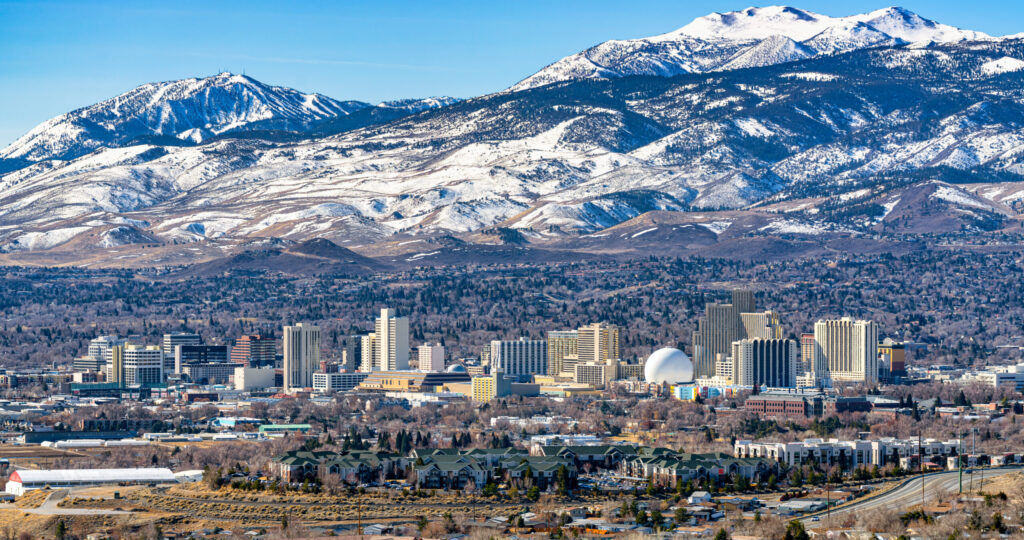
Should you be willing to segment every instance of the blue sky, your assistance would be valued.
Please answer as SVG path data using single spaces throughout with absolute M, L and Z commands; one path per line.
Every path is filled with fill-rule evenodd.
M 781 2 L 677 0 L 583 1 L 392 1 L 300 2 L 228 1 L 124 2 L 0 1 L 0 145 L 6 145 L 42 121 L 58 114 L 111 97 L 142 83 L 213 74 L 222 71 L 243 72 L 264 82 L 319 92 L 335 98 L 370 101 L 436 95 L 467 97 L 503 89 L 551 62 L 605 40 L 641 37 L 671 31 L 706 13 Z M 1024 32 L 1024 3 L 1017 0 L 916 0 L 897 3 L 930 19 L 996 35 Z M 792 2 L 788 5 L 835 16 L 870 11 L 891 3 L 850 0 Z

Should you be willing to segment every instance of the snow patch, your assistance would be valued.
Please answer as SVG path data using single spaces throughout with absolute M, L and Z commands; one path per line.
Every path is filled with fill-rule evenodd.
M 1010 72 L 1014 72 L 1024 70 L 1024 61 L 1014 58 L 1005 56 L 985 63 L 981 66 L 982 72 L 987 75 L 993 75 Z

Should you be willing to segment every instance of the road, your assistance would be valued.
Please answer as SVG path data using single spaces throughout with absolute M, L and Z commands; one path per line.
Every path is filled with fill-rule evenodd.
M 882 494 L 865 498 L 831 511 L 831 519 L 837 524 L 848 514 L 883 509 L 893 509 L 903 512 L 920 505 L 922 501 L 922 481 L 920 475 L 903 481 L 898 487 Z M 957 493 L 959 485 L 959 471 L 944 472 L 927 474 L 924 477 L 924 488 L 923 499 L 926 504 L 945 493 Z M 986 479 L 1024 470 L 1024 467 L 1003 467 L 996 469 L 985 469 L 984 474 Z M 805 524 L 809 524 L 815 516 L 819 518 L 818 523 L 825 522 L 826 512 L 819 512 L 800 518 Z M 981 477 L 981 469 L 975 469 L 975 487 L 978 487 Z M 964 474 L 964 490 L 969 487 L 969 474 Z
M 71 493 L 71 489 L 56 489 L 50 493 L 41 505 L 37 508 L 21 508 L 17 507 L 13 504 L 0 504 L 0 509 L 14 509 L 28 514 L 47 515 L 110 515 L 129 514 L 130 512 L 120 510 L 104 509 L 70 508 L 62 508 L 57 505 Z

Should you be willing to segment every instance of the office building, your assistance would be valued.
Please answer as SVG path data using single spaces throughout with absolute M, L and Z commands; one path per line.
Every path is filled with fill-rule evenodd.
M 547 335 L 547 346 L 548 356 L 547 375 L 559 376 L 564 371 L 563 361 L 566 356 L 572 356 L 575 362 L 577 358 L 578 342 L 578 332 L 574 330 L 564 330 L 560 331 L 549 331 Z
M 744 330 L 744 337 L 748 339 L 782 339 L 783 335 L 778 312 L 770 311 L 742 313 L 740 314 L 741 320 Z
M 276 386 L 276 369 L 272 367 L 252 367 L 240 366 L 234 368 L 233 381 L 235 389 L 241 391 L 248 391 L 261 390 L 274 387 Z
M 490 355 L 492 372 L 496 370 L 500 370 L 507 375 L 521 381 L 529 380 L 533 374 L 547 374 L 547 340 L 531 340 L 524 337 L 514 341 L 510 340 L 503 341 L 499 340 L 492 341 Z
M 242 336 L 236 340 L 231 350 L 231 362 L 254 368 L 265 367 L 275 367 L 277 352 L 277 342 L 275 338 L 254 334 Z
M 303 323 L 284 327 L 283 338 L 284 361 L 283 365 L 284 381 L 283 379 L 284 390 L 289 392 L 295 390 L 311 387 L 314 368 L 320 364 L 320 331 L 319 327 Z
M 731 360 L 734 384 L 742 386 L 766 386 L 772 388 L 796 388 L 796 368 L 798 353 L 797 341 L 788 339 L 764 339 L 756 338 L 739 340 L 733 343 Z
M 385 308 L 381 310 L 381 314 L 375 324 L 375 333 L 378 341 L 379 355 L 378 364 L 381 370 L 387 371 L 404 370 L 409 369 L 409 333 L 408 318 L 397 316 L 394 310 Z
M 202 340 L 199 334 L 183 332 L 174 332 L 163 335 L 162 344 L 162 351 L 165 363 L 164 368 L 164 373 L 169 373 L 174 372 L 175 368 L 174 363 L 174 347 L 178 345 L 202 345 Z
M 114 336 L 100 336 L 100 337 L 90 340 L 87 355 L 96 361 L 105 364 L 109 362 L 110 358 L 110 352 L 113 346 L 125 345 L 125 340 Z
M 578 363 L 588 364 L 586 363 L 604 364 L 613 359 L 617 360 L 621 357 L 619 335 L 621 330 L 617 326 L 604 323 L 595 323 L 578 329 Z
M 376 333 L 371 333 L 360 337 L 360 371 L 366 372 L 381 371 L 382 369 L 379 363 L 380 356 L 379 343 Z
M 97 358 L 87 355 L 74 359 L 72 367 L 74 371 L 78 373 L 104 371 L 107 361 L 102 358 Z
M 816 358 L 825 370 L 825 377 L 818 376 L 819 380 L 825 378 L 832 381 L 872 384 L 878 382 L 878 334 L 877 325 L 873 321 L 855 320 L 849 317 L 836 320 L 821 320 L 815 323 L 814 331 L 815 337 L 815 352 Z
M 198 364 L 226 364 L 228 360 L 228 347 L 223 345 L 219 346 L 201 345 L 175 345 L 173 353 L 173 373 L 182 373 L 183 366 Z
M 140 385 L 147 386 L 159 385 L 163 382 L 164 376 L 163 366 L 164 362 L 162 348 L 158 346 L 144 346 L 127 343 L 123 345 L 115 346 L 110 350 L 110 361 L 106 367 L 106 378 L 109 383 L 116 383 L 121 387 Z
M 370 374 L 361 372 L 347 372 L 329 373 L 317 372 L 313 374 L 313 390 L 320 393 L 324 393 L 348 391 L 357 387 Z
M 510 395 L 513 378 L 507 376 L 499 369 L 494 371 L 488 376 L 474 377 L 471 382 L 471 388 L 472 400 L 475 402 L 486 403 L 496 398 Z
M 229 383 L 234 375 L 237 368 L 244 367 L 242 364 L 223 362 L 216 362 L 214 363 L 194 363 L 182 364 L 180 373 L 185 380 L 200 384 L 225 384 Z
M 435 371 L 443 371 L 445 367 L 445 362 L 444 358 L 445 350 L 443 346 L 439 344 L 428 344 L 420 345 L 418 349 L 418 366 L 420 371 L 430 372 Z

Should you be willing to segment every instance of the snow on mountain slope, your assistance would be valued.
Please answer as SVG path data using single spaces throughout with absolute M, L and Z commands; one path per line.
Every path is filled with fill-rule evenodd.
M 702 16 L 676 31 L 648 38 L 608 41 L 557 61 L 513 86 L 511 90 L 517 91 L 565 80 L 591 78 L 609 78 L 633 75 L 673 76 L 683 73 L 695 73 L 762 66 L 794 61 L 816 55 L 833 54 L 862 48 L 928 42 L 951 42 L 989 38 L 986 34 L 937 23 L 902 8 L 892 7 L 848 17 L 831 17 L 787 6 L 771 6 Z
M 701 17 L 673 32 L 654 38 L 659 40 L 672 39 L 681 35 L 708 39 L 759 40 L 777 35 L 800 41 L 808 39 L 835 24 L 838 19 L 787 6 L 769 6 L 764 8 L 752 7 L 743 10 L 723 13 L 714 13 Z
M 347 114 L 371 106 L 357 101 L 338 101 L 319 94 L 308 94 L 287 88 L 265 85 L 247 76 L 223 73 L 210 77 L 145 84 L 116 97 L 54 118 L 41 124 L 0 152 L 0 159 L 24 159 L 34 161 L 52 159 L 72 159 L 102 147 L 120 146 L 142 136 L 168 136 L 196 142 L 233 129 L 243 129 L 247 124 L 262 121 L 302 124 Z
M 785 63 L 804 59 L 815 55 L 815 51 L 785 36 L 776 35 L 768 37 L 729 60 L 721 69 L 738 69 Z
M 994 75 L 1024 70 L 1024 61 L 1014 58 L 1004 56 L 1004 57 L 984 63 L 981 67 L 982 72 L 988 75 Z
M 860 50 L 841 55 L 811 57 L 793 66 L 769 66 L 666 78 L 632 77 L 567 82 L 521 92 L 503 92 L 453 103 L 352 130 L 285 140 L 219 137 L 196 146 L 155 142 L 98 150 L 67 162 L 42 162 L 0 176 L 0 250 L 67 249 L 131 242 L 229 242 L 271 237 L 299 241 L 318 236 L 349 246 L 397 235 L 473 233 L 494 226 L 519 229 L 530 239 L 588 234 L 651 211 L 689 212 L 789 206 L 785 217 L 761 219 L 749 234 L 798 234 L 802 231 L 870 231 L 891 215 L 923 229 L 933 222 L 952 229 L 999 226 L 1001 214 L 931 195 L 938 187 L 873 202 L 877 194 L 934 179 L 957 185 L 979 180 L 995 184 L 1018 181 L 1024 170 L 1024 72 L 982 76 L 982 66 L 997 59 L 1024 57 L 1024 41 L 985 41 Z M 962 217 L 950 220 L 938 215 L 948 210 Z M 912 214 L 927 214 L 928 219 L 914 222 Z M 1015 205 L 1012 194 L 998 196 Z

